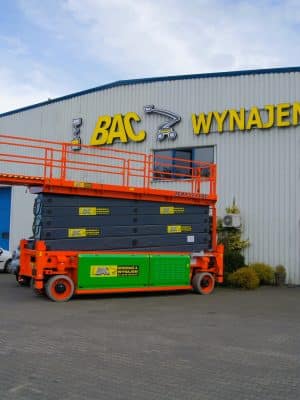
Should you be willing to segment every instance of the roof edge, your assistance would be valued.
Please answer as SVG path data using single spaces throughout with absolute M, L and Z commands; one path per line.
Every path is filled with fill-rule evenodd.
M 276 73 L 281 73 L 300 72 L 300 66 L 295 67 L 283 67 L 269 68 L 250 70 L 245 70 L 221 72 L 217 72 L 197 74 L 165 76 L 161 77 L 142 78 L 116 81 L 111 83 L 99 86 L 70 94 L 53 99 L 50 99 L 46 101 L 37 103 L 0 114 L 0 118 L 14 114 L 45 106 L 54 103 L 85 95 L 91 93 L 104 90 L 111 89 L 116 87 L 137 84 L 143 84 L 166 81 L 197 79 L 209 78 L 242 76 L 247 75 L 254 75 Z

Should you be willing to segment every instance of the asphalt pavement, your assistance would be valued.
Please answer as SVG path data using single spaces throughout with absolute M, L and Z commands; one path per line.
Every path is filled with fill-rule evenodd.
M 12 275 L 0 274 L 0 400 L 150 400 L 154 399 L 167 400 L 298 400 L 300 396 L 300 288 L 290 288 L 264 287 L 254 291 L 246 291 L 218 287 L 211 296 L 202 296 L 191 293 L 145 294 L 77 297 L 66 303 L 54 303 L 44 297 L 36 297 L 30 288 L 18 287 Z

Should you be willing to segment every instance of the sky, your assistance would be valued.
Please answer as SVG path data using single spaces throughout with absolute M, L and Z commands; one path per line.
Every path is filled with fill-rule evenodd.
M 0 0 L 1 9 L 0 18 L 0 113 L 102 85 L 120 80 L 150 77 L 191 74 L 263 68 L 300 66 L 300 23 L 299 0 L 163 0 Z

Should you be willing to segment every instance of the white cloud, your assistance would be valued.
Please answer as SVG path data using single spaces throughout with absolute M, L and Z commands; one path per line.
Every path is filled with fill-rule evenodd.
M 67 0 L 65 7 L 79 24 L 85 24 L 84 40 L 88 43 L 87 50 L 97 62 L 108 63 L 123 74 L 135 76 L 208 72 L 229 69 L 268 67 L 293 64 L 297 59 L 289 51 L 292 42 L 299 49 L 293 25 L 298 19 L 296 11 L 297 1 L 263 1 L 259 2 L 215 0 L 207 1 L 202 0 L 186 1 L 116 0 L 108 2 L 104 0 Z
M 77 65 L 82 77 L 88 77 L 89 87 L 116 80 L 149 76 L 199 73 L 243 69 L 298 65 L 300 49 L 298 38 L 300 17 L 298 0 L 264 0 L 257 2 L 246 0 L 116 0 L 55 0 L 44 2 L 37 0 L 20 0 L 19 4 L 27 22 L 39 30 L 47 33 L 52 41 L 51 51 L 55 51 L 55 45 L 63 49 L 60 61 L 61 65 L 52 65 L 38 60 L 38 54 L 34 53 L 31 42 L 24 44 L 20 38 L 5 35 L 0 36 L 1 42 L 5 44 L 6 51 L 3 55 L 7 65 L 0 76 L 0 112 L 85 88 L 77 86 L 79 73 L 76 78 L 72 78 L 72 71 L 68 69 L 68 60 L 63 58 L 64 52 L 74 55 Z M 22 66 L 18 65 L 22 55 Z M 46 42 L 44 54 L 48 51 Z
M 0 101 L 0 112 L 5 112 L 10 110 L 19 108 L 46 100 L 50 97 L 57 97 L 58 92 L 51 90 L 52 83 L 45 80 L 44 71 L 43 72 L 37 69 L 33 70 L 31 79 L 27 81 L 20 80 L 10 69 L 1 67 L 0 70 L 0 90 L 1 94 Z
M 5 61 L 0 67 L 0 113 L 4 112 L 36 103 L 41 101 L 45 101 L 50 97 L 52 98 L 60 95 L 56 71 L 34 60 L 27 45 L 22 42 L 18 37 L 10 36 L 0 37 L 2 44 L 5 44 L 2 49 L 2 54 Z
M 17 36 L 0 35 L 2 58 L 6 62 L 2 62 L 0 68 L 0 113 L 2 113 L 36 103 L 46 101 L 50 98 L 54 98 L 64 94 L 66 90 L 71 90 L 67 86 L 68 82 L 65 78 L 63 74 L 60 75 L 56 68 L 47 65 L 35 60 L 39 57 L 33 55 L 29 45 L 25 43 Z
M 29 53 L 27 47 L 19 38 L 5 35 L 0 35 L 0 42 L 2 43 L 2 47 L 6 48 L 8 53 L 14 56 L 23 56 Z

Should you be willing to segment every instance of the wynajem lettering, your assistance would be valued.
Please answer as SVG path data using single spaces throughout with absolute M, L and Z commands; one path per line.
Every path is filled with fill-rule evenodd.
M 196 136 L 202 133 L 207 134 L 211 132 L 213 126 L 217 126 L 217 131 L 220 133 L 227 129 L 232 132 L 237 130 L 246 131 L 256 128 L 261 129 L 268 129 L 274 126 L 279 127 L 286 127 L 299 125 L 300 113 L 300 105 L 299 101 L 294 103 L 284 103 L 276 105 L 265 105 L 261 111 L 258 107 L 252 107 L 247 113 L 244 107 L 238 111 L 233 109 L 225 110 L 222 112 L 212 111 L 208 113 L 192 114 L 192 124 L 193 132 Z

